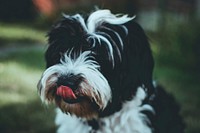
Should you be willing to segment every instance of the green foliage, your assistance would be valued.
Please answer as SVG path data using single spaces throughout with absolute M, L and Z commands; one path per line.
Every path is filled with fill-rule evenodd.
M 199 23 L 200 22 L 196 21 L 185 23 L 179 24 L 181 23 L 175 23 L 171 24 L 160 31 L 151 34 L 151 39 L 153 39 L 153 46 L 156 59 L 157 59 L 162 63 L 179 67 L 186 68 L 197 68 L 197 64 L 199 63 L 199 58 L 197 55 L 200 51 L 200 47 L 198 47 L 200 40 L 199 36 L 200 34 L 200 28 Z
M 200 21 L 191 19 L 193 20 L 185 22 L 180 23 L 173 21 L 169 24 L 158 31 L 153 33 L 147 33 L 149 34 L 152 46 L 154 58 L 155 58 L 154 78 L 159 83 L 165 87 L 168 92 L 173 94 L 178 102 L 180 103 L 181 107 L 181 114 L 183 117 L 186 124 L 186 133 L 198 133 L 200 130 L 200 118 L 198 114 L 199 110 L 198 108 L 200 104 L 200 91 L 199 87 L 200 71 L 199 66 L 200 68 L 200 27 L 199 23 Z
M 200 116 L 198 115 L 199 111 L 200 99 L 199 100 L 200 95 L 199 82 L 199 77 L 198 73 L 193 72 L 189 71 L 185 71 L 179 68 L 170 66 L 168 65 L 163 65 L 161 62 L 157 63 L 156 64 L 154 75 L 154 79 L 159 83 L 164 86 L 167 91 L 173 95 L 180 105 L 181 107 L 181 115 L 183 118 L 185 122 L 186 126 L 186 133 L 198 133 L 200 130 Z

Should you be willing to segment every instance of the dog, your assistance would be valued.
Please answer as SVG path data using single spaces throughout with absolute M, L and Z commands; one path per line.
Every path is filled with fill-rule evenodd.
M 121 14 L 114 14 L 109 10 L 96 10 L 87 16 L 78 14 L 72 15 L 68 15 L 64 14 L 62 19 L 52 26 L 52 28 L 48 34 L 48 47 L 45 54 L 46 65 L 46 69 L 42 75 L 38 85 L 38 91 L 42 101 L 46 104 L 54 103 L 58 106 L 56 118 L 55 122 L 58 127 L 57 133 L 154 133 L 180 133 L 184 132 L 184 125 L 182 119 L 179 114 L 179 107 L 173 97 L 169 94 L 165 92 L 163 88 L 155 83 L 152 78 L 154 62 L 148 39 L 140 25 L 134 21 L 134 17 Z

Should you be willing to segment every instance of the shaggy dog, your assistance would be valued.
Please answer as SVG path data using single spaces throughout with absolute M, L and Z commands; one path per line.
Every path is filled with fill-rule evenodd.
M 98 133 L 150 133 L 154 132 L 159 133 L 182 133 L 184 128 L 181 117 L 179 115 L 179 108 L 173 98 L 168 94 L 159 86 L 153 83 L 152 76 L 154 63 L 148 40 L 142 28 L 134 21 L 134 17 L 130 17 L 127 15 L 120 14 L 114 15 L 108 10 L 97 10 L 87 17 L 77 14 L 72 16 L 64 15 L 63 19 L 56 23 L 48 34 L 48 48 L 45 55 L 46 63 L 46 68 L 38 84 L 38 90 L 41 98 L 44 103 L 54 103 L 58 106 L 56 120 L 58 127 L 57 133 L 89 133 L 93 132 Z

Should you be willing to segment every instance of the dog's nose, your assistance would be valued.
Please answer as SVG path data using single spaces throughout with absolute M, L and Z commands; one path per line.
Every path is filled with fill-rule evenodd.
M 70 87 L 72 90 L 76 90 L 78 86 L 79 82 L 80 83 L 79 79 L 80 81 L 80 76 L 70 75 L 63 75 L 59 77 L 57 81 L 57 85 L 60 86 L 61 86 L 61 85 Z

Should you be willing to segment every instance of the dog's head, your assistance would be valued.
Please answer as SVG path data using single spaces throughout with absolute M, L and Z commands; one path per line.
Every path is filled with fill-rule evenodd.
M 132 69 L 133 62 L 123 58 L 133 58 L 134 61 L 136 57 L 126 57 L 132 55 L 128 49 L 135 46 L 126 46 L 125 43 L 130 43 L 130 40 L 126 41 L 130 30 L 123 24 L 127 23 L 133 19 L 125 15 L 112 15 L 109 10 L 100 10 L 93 13 L 86 19 L 85 19 L 79 14 L 72 16 L 64 15 L 64 18 L 53 26 L 52 30 L 48 33 L 49 41 L 49 46 L 46 52 L 45 56 L 47 67 L 42 76 L 38 84 L 38 88 L 42 101 L 46 103 L 55 102 L 63 112 L 74 114 L 79 117 L 90 119 L 97 117 L 111 103 L 122 101 L 122 97 L 120 94 L 132 92 L 133 86 L 131 86 L 126 92 L 121 86 L 125 87 L 123 81 L 131 82 L 126 84 L 126 85 L 134 83 L 129 79 L 128 75 L 132 75 L 132 70 L 124 70 L 127 69 Z M 146 84 L 141 81 L 136 81 L 139 83 L 134 86 Z M 138 80 L 140 76 L 136 74 L 138 78 L 132 80 Z M 151 76 L 151 70 L 150 71 L 150 78 Z M 144 63 L 139 65 L 145 65 Z M 124 52 L 129 52 L 128 54 Z

